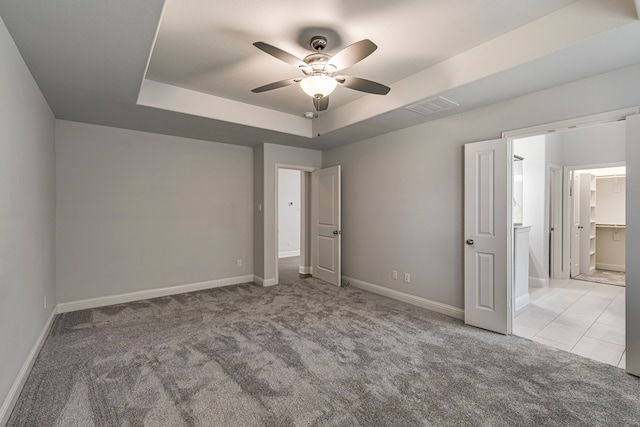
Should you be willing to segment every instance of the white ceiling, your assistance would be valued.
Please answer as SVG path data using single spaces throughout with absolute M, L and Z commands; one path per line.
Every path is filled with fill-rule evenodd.
M 57 118 L 251 146 L 268 142 L 324 149 L 467 110 L 640 62 L 640 26 L 633 0 L 429 0 L 327 0 L 315 4 L 290 0 L 251 1 L 247 0 L 147 0 L 135 3 L 129 0 L 0 0 L 0 14 Z M 343 73 L 381 82 L 391 87 L 389 96 L 365 95 L 340 86 L 331 96 L 330 109 L 313 122 L 302 117 L 303 112 L 312 110 L 311 101 L 296 85 L 257 95 L 249 91 L 254 87 L 299 75 L 299 71 L 252 46 L 254 41 L 264 41 L 303 58 L 309 51 L 304 47 L 312 34 L 327 35 L 329 54 L 366 37 L 378 44 L 378 51 Z M 459 103 L 459 107 L 427 117 L 406 111 L 403 107 L 440 94 Z
M 312 34 L 328 35 L 329 44 L 325 52 L 332 54 L 352 43 L 368 38 L 379 46 L 377 52 L 343 73 L 373 80 L 389 85 L 570 4 L 577 0 L 540 0 L 534 1 L 492 0 L 480 1 L 458 0 L 404 0 L 400 1 L 342 0 L 325 0 L 314 5 L 293 0 L 247 1 L 226 2 L 205 0 L 166 0 L 163 15 L 147 73 L 148 79 L 215 95 L 300 116 L 311 108 L 313 102 L 296 85 L 261 94 L 253 94 L 250 89 L 275 81 L 302 76 L 299 70 L 260 51 L 251 44 L 256 41 L 264 41 L 302 58 L 313 51 L 308 47 Z M 352 90 L 340 87 L 330 98 L 331 107 L 336 108 L 364 95 Z

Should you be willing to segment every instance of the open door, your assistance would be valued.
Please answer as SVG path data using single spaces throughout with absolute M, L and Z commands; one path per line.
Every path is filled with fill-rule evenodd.
M 580 232 L 581 228 L 580 221 L 580 182 L 579 175 L 572 171 L 571 174 L 570 202 L 572 207 L 571 218 L 571 237 L 570 256 L 571 262 L 570 277 L 577 277 L 580 273 Z
M 509 239 L 511 191 L 511 178 L 510 155 L 506 138 L 465 144 L 465 174 L 464 263 L 465 323 L 474 326 L 504 334 L 509 333 L 510 315 L 509 311 L 510 285 L 509 275 L 511 270 L 509 265 L 511 261 Z
M 550 279 L 558 279 L 562 278 L 563 265 L 562 252 L 562 236 L 563 232 L 562 227 L 562 170 L 560 166 L 551 165 L 549 168 L 549 192 L 548 196 L 549 204 L 549 275 Z
M 341 286 L 341 170 L 339 165 L 313 172 L 313 180 L 314 186 L 312 192 L 314 196 L 313 217 L 313 239 L 312 243 L 313 249 L 313 276 L 337 286 Z

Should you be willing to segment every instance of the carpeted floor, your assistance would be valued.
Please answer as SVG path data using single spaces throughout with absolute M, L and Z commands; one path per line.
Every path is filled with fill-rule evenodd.
M 537 425 L 637 425 L 640 419 L 640 379 L 625 374 L 623 370 L 514 336 L 503 336 L 463 325 L 460 321 L 350 287 L 338 288 L 310 278 L 268 288 L 246 284 L 58 315 L 7 425 L 11 426 L 300 426 Z
M 618 286 L 625 286 L 626 280 L 626 276 L 625 272 L 614 271 L 608 270 L 599 270 L 599 269 L 590 274 L 581 274 L 575 277 L 575 279 L 580 280 L 586 281 L 606 284 Z

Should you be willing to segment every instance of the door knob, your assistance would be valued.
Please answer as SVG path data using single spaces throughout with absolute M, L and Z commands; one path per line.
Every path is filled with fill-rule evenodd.
M 466 242 L 467 245 L 472 245 L 474 244 L 474 240 L 472 239 L 467 239 Z
M 581 226 L 576 227 L 579 229 L 583 229 L 585 227 Z

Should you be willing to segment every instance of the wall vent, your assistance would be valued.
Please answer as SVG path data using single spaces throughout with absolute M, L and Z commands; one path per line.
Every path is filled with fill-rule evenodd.
M 405 107 L 406 109 L 422 115 L 426 116 L 450 109 L 460 105 L 452 101 L 441 96 L 431 98 L 421 102 Z

